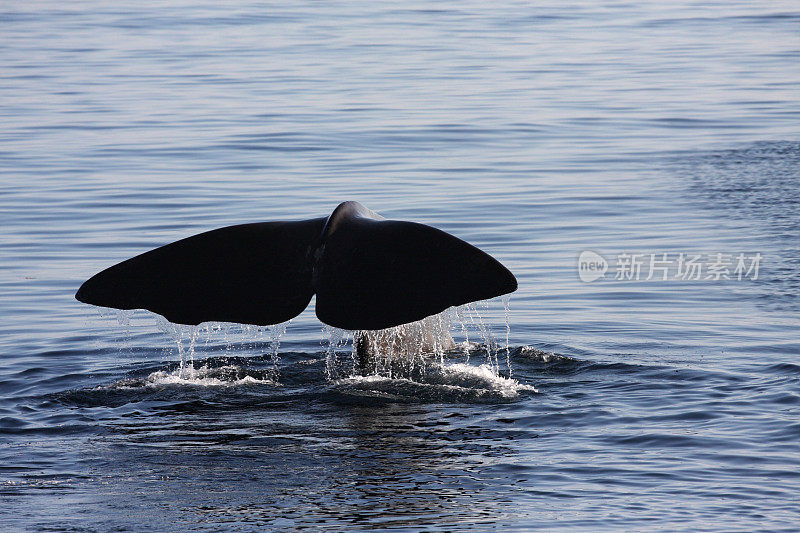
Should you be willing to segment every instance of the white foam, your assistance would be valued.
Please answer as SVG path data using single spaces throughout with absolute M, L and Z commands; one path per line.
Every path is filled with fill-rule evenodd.
M 353 376 L 335 381 L 335 385 L 358 389 L 385 392 L 389 389 L 402 389 L 406 387 L 424 387 L 446 392 L 450 391 L 459 395 L 466 394 L 477 396 L 498 395 L 506 399 L 516 398 L 522 391 L 538 392 L 536 388 L 530 385 L 523 384 L 514 379 L 498 375 L 488 363 L 477 366 L 461 363 L 435 364 L 427 370 L 420 380 L 413 380 L 402 377 L 391 377 L 379 375 L 359 376 Z
M 496 373 L 490 365 L 486 364 L 475 366 L 463 363 L 444 364 L 442 368 L 444 376 L 463 381 L 465 377 L 469 381 L 483 382 L 488 389 L 501 393 L 504 397 L 514 397 L 518 395 L 520 391 L 538 392 L 535 387 L 521 383 L 514 379 L 509 377 L 504 377 Z
M 115 384 L 113 388 L 126 389 L 133 389 L 145 387 L 182 386 L 209 387 L 234 387 L 244 385 L 260 384 L 269 385 L 279 385 L 275 381 L 266 377 L 258 378 L 251 375 L 242 375 L 242 367 L 230 365 L 214 368 L 204 366 L 196 368 L 189 364 L 182 368 L 178 368 L 172 371 L 157 371 L 153 372 L 143 379 L 126 380 Z

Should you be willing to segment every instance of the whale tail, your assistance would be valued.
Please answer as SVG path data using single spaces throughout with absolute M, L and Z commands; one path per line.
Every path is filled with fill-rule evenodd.
M 322 322 L 338 328 L 354 330 L 376 330 L 416 321 L 451 307 L 512 292 L 518 287 L 513 274 L 495 259 L 479 249 L 436 228 L 412 222 L 386 220 L 355 201 L 340 204 L 329 217 L 298 221 L 253 223 L 220 228 L 162 246 L 112 266 L 87 280 L 75 295 L 80 302 L 120 309 L 148 309 L 175 323 L 188 324 L 215 321 L 263 325 L 285 322 L 301 313 L 316 293 L 316 314 Z

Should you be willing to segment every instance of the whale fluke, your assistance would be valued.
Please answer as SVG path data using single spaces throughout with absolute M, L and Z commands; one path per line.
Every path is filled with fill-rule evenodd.
M 293 222 L 271 222 L 237 225 L 209 231 L 174 242 L 124 261 L 98 273 L 83 284 L 75 296 L 80 302 L 120 309 L 146 309 L 162 315 L 170 322 L 195 325 L 207 321 L 218 321 L 262 325 L 275 324 L 289 320 L 306 308 L 313 294 L 311 286 L 311 266 L 307 258 L 309 243 L 317 239 L 326 221 L 324 218 Z
M 82 285 L 75 296 L 80 302 L 120 309 L 148 309 L 175 323 L 190 324 L 213 321 L 266 325 L 287 321 L 302 312 L 316 292 L 316 313 L 321 322 L 346 330 L 376 330 L 413 322 L 455 306 L 512 292 L 518 287 L 515 277 L 502 264 L 481 250 L 445 232 L 423 224 L 385 219 L 356 202 L 344 202 L 328 217 L 299 221 L 244 224 L 209 231 L 168 244 L 117 264 L 93 276 Z

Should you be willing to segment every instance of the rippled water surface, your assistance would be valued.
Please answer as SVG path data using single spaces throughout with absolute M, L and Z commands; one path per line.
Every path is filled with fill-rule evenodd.
M 471 2 L 109 3 L 33 1 L 0 5 L 0 529 L 7 530 L 487 530 L 795 530 L 800 522 L 800 370 L 797 314 L 800 309 L 800 31 L 796 2 L 492 3 Z M 324 216 L 342 200 L 357 200 L 387 217 L 429 223 L 475 244 L 507 264 L 520 281 L 506 311 L 500 300 L 452 313 L 456 350 L 364 376 L 354 374 L 348 333 L 323 328 L 309 309 L 283 329 L 211 324 L 198 329 L 176 327 L 145 313 L 101 314 L 72 297 L 83 279 L 120 260 L 200 231 L 242 222 Z M 758 276 L 726 279 L 615 279 L 624 254 L 662 255 L 762 254 Z M 595 251 L 611 263 L 605 278 L 584 284 L 575 267 L 583 250 Z

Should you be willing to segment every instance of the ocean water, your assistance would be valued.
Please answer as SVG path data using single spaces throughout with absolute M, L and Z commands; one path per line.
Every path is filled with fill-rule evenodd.
M 800 321 L 800 9 L 795 1 L 768 2 L 358 2 L 7 2 L 0 7 L 0 527 L 3 531 L 352 530 L 432 531 L 628 530 L 647 531 L 796 531 L 800 522 Z M 343 200 L 357 200 L 387 217 L 422 222 L 443 229 L 491 253 L 516 273 L 520 289 L 507 301 L 483 302 L 452 315 L 458 350 L 417 360 L 413 372 L 387 366 L 378 376 L 354 376 L 348 333 L 323 328 L 310 308 L 285 327 L 259 328 L 214 323 L 195 329 L 168 324 L 145 312 L 117 315 L 75 302 L 73 293 L 88 276 L 125 258 L 201 231 L 235 223 L 324 216 Z M 588 250 L 608 261 L 606 276 L 588 283 L 579 278 L 578 257 Z M 704 269 L 698 279 L 677 272 L 693 256 Z M 740 253 L 748 269 L 735 273 Z

